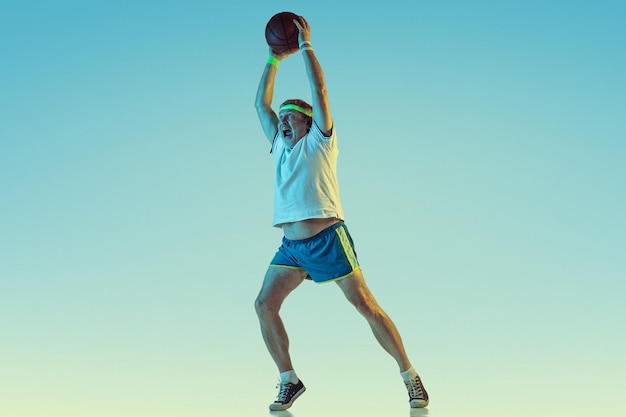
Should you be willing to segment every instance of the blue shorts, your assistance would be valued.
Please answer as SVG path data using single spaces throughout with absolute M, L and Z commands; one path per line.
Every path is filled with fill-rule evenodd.
M 346 277 L 356 270 L 360 269 L 352 239 L 343 221 L 339 222 L 325 229 L 316 235 L 302 240 L 290 240 L 284 237 L 281 245 L 269 266 L 305 270 L 308 274 L 307 278 L 319 283 L 338 280 Z

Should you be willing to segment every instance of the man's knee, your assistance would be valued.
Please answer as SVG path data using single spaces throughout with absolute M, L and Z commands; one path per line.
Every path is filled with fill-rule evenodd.
M 376 302 L 370 298 L 362 296 L 360 296 L 353 300 L 353 304 L 359 313 L 368 319 L 376 320 L 378 318 L 383 315 L 382 309 L 380 307 Z
M 258 316 L 261 317 L 269 315 L 273 315 L 278 313 L 280 308 L 280 303 L 272 302 L 270 298 L 259 295 L 254 302 L 255 310 Z
M 266 301 L 260 296 L 258 296 L 255 300 L 254 304 L 255 310 L 258 316 L 261 316 L 268 313 L 270 309 Z
M 273 315 L 278 313 L 284 300 L 289 294 L 293 290 L 304 280 L 305 271 L 285 269 L 281 268 L 269 268 L 267 273 L 261 290 L 254 303 L 256 312 L 260 317 L 264 315 Z

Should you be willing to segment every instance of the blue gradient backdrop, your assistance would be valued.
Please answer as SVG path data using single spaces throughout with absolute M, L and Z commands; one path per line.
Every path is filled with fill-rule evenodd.
M 263 36 L 265 22 L 275 13 L 287 9 L 306 16 L 312 27 L 312 42 L 325 71 L 341 150 L 339 176 L 347 218 L 368 284 L 401 331 L 407 350 L 431 392 L 431 417 L 619 415 L 625 383 L 626 201 L 626 57 L 623 1 L 436 2 L 432 1 L 337 2 L 239 1 L 21 2 L 4 0 L 0 5 L 0 398 L 0 415 L 10 417 L 132 417 L 263 416 L 275 393 L 276 371 L 262 342 L 252 305 L 267 265 L 280 240 L 280 231 L 271 228 L 272 164 L 252 103 L 268 51 Z M 409 409 L 395 363 L 379 348 L 367 326 L 333 285 L 304 285 L 287 301 L 284 312 L 297 371 L 310 388 L 293 409 L 291 416 L 407 416 Z M 300 55 L 280 63 L 275 99 L 311 98 Z

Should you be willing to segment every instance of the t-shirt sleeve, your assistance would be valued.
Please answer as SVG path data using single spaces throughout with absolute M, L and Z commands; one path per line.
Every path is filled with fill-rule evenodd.
M 279 142 L 280 142 L 279 137 L 279 133 L 277 132 L 274 137 L 270 150 L 269 154 L 275 153 L 275 149 Z
M 317 124 L 313 121 L 309 134 L 317 141 L 327 146 L 333 146 L 336 140 L 336 135 L 334 125 L 332 128 L 329 136 L 325 136 Z

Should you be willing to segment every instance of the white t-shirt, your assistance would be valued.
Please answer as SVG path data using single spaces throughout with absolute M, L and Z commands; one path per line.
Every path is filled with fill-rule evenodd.
M 343 220 L 343 211 L 340 201 L 338 184 L 336 174 L 336 167 L 338 151 L 336 134 L 334 127 L 329 137 L 325 136 L 314 122 L 309 131 L 292 149 L 288 149 L 281 137 L 277 135 L 272 146 L 272 152 L 275 164 L 274 216 L 273 224 L 276 228 L 285 223 L 314 218 L 331 218 L 335 217 Z

